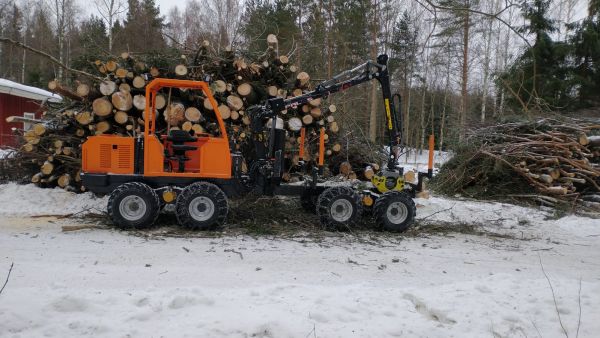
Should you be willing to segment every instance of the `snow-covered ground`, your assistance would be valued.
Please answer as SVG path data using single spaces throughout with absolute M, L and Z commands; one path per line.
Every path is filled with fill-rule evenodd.
M 398 159 L 398 165 L 410 164 L 421 167 L 426 170 L 429 156 L 429 150 L 425 150 L 419 151 L 418 149 L 407 147 L 408 148 L 403 148 Z M 438 167 L 442 165 L 446 162 L 453 156 L 452 152 L 442 151 L 435 150 L 433 160 L 434 166 Z
M 109 337 L 122 336 L 143 337 L 178 336 L 213 337 L 566 337 L 560 323 L 571 337 L 598 337 L 600 325 L 600 221 L 574 216 L 553 220 L 546 211 L 503 204 L 435 198 L 417 200 L 423 234 L 417 237 L 385 234 L 349 234 L 332 236 L 317 240 L 309 237 L 290 240 L 267 237 L 229 236 L 214 238 L 139 237 L 115 230 L 101 229 L 61 232 L 61 225 L 78 225 L 78 220 L 29 216 L 47 214 L 68 214 L 92 208 L 104 209 L 107 199 L 96 199 L 90 194 L 77 195 L 58 190 L 41 190 L 30 185 L 0 185 L 0 288 L 12 261 L 14 265 L 8 284 L 0 296 L 0 337 L 66 337 L 87 335 Z M 443 222 L 478 225 L 485 234 L 473 235 L 452 232 L 439 236 L 425 228 Z

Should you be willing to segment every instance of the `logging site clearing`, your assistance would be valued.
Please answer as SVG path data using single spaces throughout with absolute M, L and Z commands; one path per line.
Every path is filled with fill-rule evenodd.
M 173 216 L 166 216 L 165 225 L 141 232 L 115 230 L 108 219 L 77 214 L 105 209 L 106 198 L 96 198 L 88 193 L 79 195 L 59 189 L 41 189 L 32 185 L 7 184 L 0 186 L 0 234 L 2 275 L 14 263 L 9 280 L 0 296 L 0 336 L 32 337 L 45 336 L 156 337 L 160 336 L 289 337 L 470 337 L 565 336 L 594 337 L 600 330 L 600 278 L 600 231 L 597 220 L 576 216 L 558 218 L 551 210 L 469 200 L 435 197 L 417 200 L 417 229 L 401 235 L 369 231 L 316 233 L 305 230 L 271 233 L 236 233 L 234 223 L 222 232 L 182 231 Z

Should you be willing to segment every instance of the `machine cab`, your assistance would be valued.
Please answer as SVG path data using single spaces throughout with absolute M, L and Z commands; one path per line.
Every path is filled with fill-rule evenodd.
M 228 179 L 232 177 L 232 162 L 226 130 L 216 102 L 207 83 L 198 81 L 156 78 L 146 86 L 146 105 L 143 117 L 144 121 L 144 133 L 134 137 L 127 137 L 112 135 L 101 135 L 89 137 L 82 147 L 82 168 L 84 173 L 93 174 L 134 175 L 142 175 L 146 177 L 168 177 L 218 179 Z M 195 107 L 213 128 L 208 133 L 201 128 L 195 128 L 196 131 L 184 131 L 163 121 L 163 115 L 155 109 L 158 92 L 167 97 L 167 106 L 171 92 L 185 93 L 186 98 L 185 107 Z M 198 104 L 207 98 L 212 110 L 204 108 L 204 104 Z
M 165 79 L 158 78 L 147 84 L 146 91 L 145 127 L 143 136 L 144 144 L 144 159 L 143 172 L 144 176 L 171 176 L 231 179 L 231 158 L 228 138 L 222 118 L 219 113 L 218 106 L 206 82 L 185 80 Z M 213 111 L 206 109 L 202 112 L 206 119 L 210 119 L 216 128 L 210 133 L 202 131 L 184 131 L 167 124 L 166 128 L 157 129 L 156 97 L 159 91 L 166 88 L 168 93 L 173 90 L 182 90 L 197 103 L 200 98 L 208 98 Z

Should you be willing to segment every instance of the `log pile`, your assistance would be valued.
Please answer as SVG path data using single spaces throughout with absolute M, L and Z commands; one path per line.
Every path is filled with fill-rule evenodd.
M 450 194 L 463 193 L 472 197 L 505 199 L 509 198 L 529 198 L 545 205 L 555 206 L 563 202 L 572 204 L 578 201 L 591 201 L 583 204 L 600 207 L 596 202 L 600 201 L 600 136 L 591 136 L 600 133 L 600 124 L 582 121 L 562 121 L 551 119 L 544 119 L 533 122 L 513 123 L 497 125 L 471 131 L 466 145 L 456 151 L 454 158 L 444 165 L 436 179 L 435 185 L 438 191 Z
M 219 114 L 223 119 L 234 150 L 240 150 L 248 159 L 250 155 L 250 118 L 246 113 L 248 106 L 264 103 L 268 98 L 297 96 L 311 89 L 310 76 L 291 63 L 288 56 L 279 54 L 276 35 L 269 35 L 269 47 L 263 55 L 251 60 L 230 49 L 218 54 L 211 49 L 209 43 L 205 41 L 197 52 L 166 62 L 155 62 L 156 56 L 148 57 L 125 52 L 114 58 L 91 61 L 102 82 L 86 79 L 78 79 L 69 87 L 55 80 L 48 82 L 48 88 L 63 97 L 63 104 L 46 104 L 40 108 L 43 112 L 42 120 L 26 121 L 35 123 L 30 131 L 16 130 L 22 137 L 22 143 L 13 159 L 12 167 L 16 174 L 27 176 L 31 182 L 48 187 L 60 186 L 66 189 L 79 190 L 80 148 L 88 136 L 106 134 L 134 136 L 142 132 L 144 127 L 145 87 L 151 80 L 158 77 L 207 81 L 219 108 L 215 111 L 202 91 L 164 89 L 159 92 L 156 103 L 158 113 L 156 131 L 162 133 L 175 129 L 220 136 L 215 114 Z M 282 113 L 288 133 L 285 156 L 290 170 L 285 176 L 289 181 L 304 173 L 297 171 L 300 129 L 306 127 L 306 147 L 304 160 L 309 163 L 317 158 L 319 128 L 326 128 L 326 158 L 334 156 L 343 149 L 336 141 L 340 128 L 334 116 L 338 108 L 317 99 L 309 103 Z M 19 117 L 8 117 L 8 122 L 25 122 Z

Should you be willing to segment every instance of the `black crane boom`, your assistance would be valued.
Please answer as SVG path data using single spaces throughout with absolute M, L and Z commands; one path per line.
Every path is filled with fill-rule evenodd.
M 390 154 L 388 165 L 388 170 L 394 170 L 397 160 L 397 155 L 396 148 L 401 144 L 402 138 L 402 130 L 400 114 L 400 107 L 397 109 L 391 93 L 391 87 L 388 66 L 388 57 L 386 54 L 378 55 L 376 62 L 368 61 L 352 69 L 343 72 L 330 79 L 318 84 L 314 90 L 304 94 L 286 99 L 280 98 L 274 98 L 269 100 L 267 104 L 274 117 L 278 116 L 281 111 L 289 108 L 293 108 L 319 98 L 325 98 L 332 94 L 336 93 L 366 82 L 376 79 L 381 84 L 383 100 L 386 115 L 387 129 L 389 138 Z M 393 95 L 399 99 L 400 95 Z

